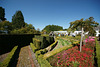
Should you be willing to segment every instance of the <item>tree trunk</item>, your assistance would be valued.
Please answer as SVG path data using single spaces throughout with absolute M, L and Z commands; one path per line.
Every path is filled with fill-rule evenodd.
M 81 38 L 80 45 L 80 53 L 82 50 L 82 44 L 83 32 L 83 26 L 82 28 Z

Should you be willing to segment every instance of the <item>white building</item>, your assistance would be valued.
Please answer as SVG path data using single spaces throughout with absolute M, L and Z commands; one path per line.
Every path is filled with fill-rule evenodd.
M 99 30 L 96 30 L 96 36 L 98 37 L 100 35 Z
M 59 34 L 57 33 L 61 34 L 65 34 L 68 35 L 68 32 L 66 31 L 54 31 L 54 34 Z

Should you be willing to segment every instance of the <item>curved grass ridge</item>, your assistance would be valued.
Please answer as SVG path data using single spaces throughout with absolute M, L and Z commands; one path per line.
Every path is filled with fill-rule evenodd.
M 55 41 L 55 42 L 51 44 L 51 45 L 46 48 L 46 50 L 50 51 L 57 45 L 58 41 Z
M 44 53 L 46 53 L 48 51 L 52 50 L 56 45 L 58 41 L 55 41 L 54 43 L 47 47 L 48 48 L 42 49 L 40 50 L 35 47 L 33 43 L 30 43 L 30 45 L 32 49 L 32 50 L 35 54 L 36 58 L 37 59 L 39 64 L 40 64 L 41 67 L 52 67 L 49 62 L 45 59 L 43 57 Z
M 8 67 L 10 61 L 15 52 L 18 47 L 19 46 L 15 46 L 8 55 L 2 63 L 0 63 L 0 67 Z
M 74 45 L 69 45 L 65 46 L 56 50 L 54 50 L 45 54 L 44 54 L 43 58 L 46 59 L 62 51 L 68 49 L 72 47 Z

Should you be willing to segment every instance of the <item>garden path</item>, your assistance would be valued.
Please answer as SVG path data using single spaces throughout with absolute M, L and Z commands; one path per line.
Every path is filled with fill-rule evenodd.
M 40 67 L 35 57 L 35 55 L 32 50 L 30 46 L 31 45 L 23 47 L 22 47 L 20 52 L 19 55 L 18 62 L 17 63 L 17 67 Z

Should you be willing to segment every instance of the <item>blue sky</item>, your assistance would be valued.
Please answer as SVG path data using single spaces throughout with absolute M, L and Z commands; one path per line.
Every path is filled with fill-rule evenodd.
M 80 20 L 82 18 L 86 19 L 92 16 L 93 18 L 94 16 L 94 20 L 100 24 L 100 0 L 0 0 L 0 7 L 1 5 L 4 9 L 5 7 L 5 16 L 7 19 L 7 20 L 11 22 L 12 21 L 12 17 L 15 13 L 16 11 L 21 10 L 24 16 L 25 22 L 29 24 L 31 24 L 37 29 L 38 27 L 41 31 L 46 25 L 50 25 L 48 24 L 53 25 L 51 24 L 62 26 L 63 28 L 67 28 L 71 25 L 69 23 L 76 20 Z

